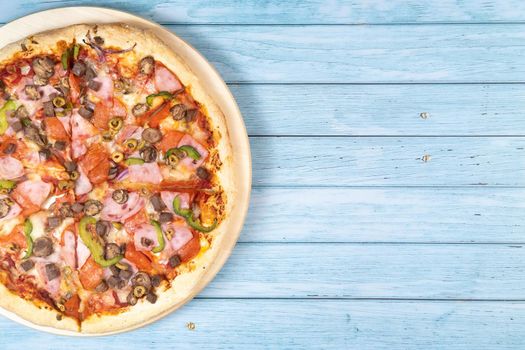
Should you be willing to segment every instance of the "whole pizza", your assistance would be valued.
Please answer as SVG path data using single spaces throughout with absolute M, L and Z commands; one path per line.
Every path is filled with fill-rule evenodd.
M 199 81 L 183 61 L 155 36 L 147 31 L 121 24 L 77 25 L 32 36 L 0 50 L 0 306 L 36 324 L 88 333 L 112 332 L 160 315 L 175 304 L 184 300 L 208 266 L 217 239 L 232 202 L 228 134 L 222 114 Z

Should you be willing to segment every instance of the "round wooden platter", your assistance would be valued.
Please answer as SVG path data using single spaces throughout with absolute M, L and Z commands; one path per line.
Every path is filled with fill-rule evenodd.
M 126 23 L 141 28 L 151 30 L 178 54 L 207 88 L 207 92 L 217 104 L 225 116 L 233 155 L 230 165 L 234 176 L 236 199 L 225 228 L 220 231 L 229 232 L 227 236 L 220 240 L 220 246 L 218 252 L 208 266 L 207 271 L 184 298 L 167 310 L 154 317 L 146 319 L 141 323 L 113 332 L 90 334 L 60 330 L 50 327 L 45 327 L 34 324 L 5 309 L 0 308 L 0 314 L 19 323 L 39 330 L 61 335 L 84 336 L 98 336 L 124 332 L 138 328 L 151 323 L 178 309 L 200 292 L 214 277 L 222 267 L 230 255 L 236 243 L 244 222 L 248 208 L 251 188 L 251 157 L 248 138 L 244 123 L 239 109 L 233 96 L 219 74 L 203 56 L 195 49 L 176 35 L 155 23 L 122 11 L 97 7 L 66 7 L 38 12 L 15 20 L 0 28 L 0 48 L 10 43 L 37 33 L 76 24 Z

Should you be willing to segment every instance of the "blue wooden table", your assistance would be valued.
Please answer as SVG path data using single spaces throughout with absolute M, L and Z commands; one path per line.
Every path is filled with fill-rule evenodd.
M 165 349 L 236 348 L 299 349 L 310 348 L 357 349 L 499 349 L 524 348 L 525 335 L 525 1 L 452 0 L 444 1 L 395 0 L 343 1 L 332 0 L 198 1 L 5 1 L 0 2 L 0 21 L 5 22 L 41 9 L 90 3 L 126 10 L 160 22 L 196 47 L 217 67 L 236 97 L 245 118 L 252 146 L 254 183 L 251 207 L 245 228 L 230 260 L 214 281 L 194 300 L 177 312 L 152 325 L 133 332 L 105 338 L 78 339 L 48 335 L 0 318 L 0 349 Z

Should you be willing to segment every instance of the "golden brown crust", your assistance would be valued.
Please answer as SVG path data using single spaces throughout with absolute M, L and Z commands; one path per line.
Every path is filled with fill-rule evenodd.
M 227 200 L 224 206 L 224 219 L 220 226 L 212 232 L 213 242 L 210 248 L 200 254 L 188 265 L 192 267 L 190 272 L 183 273 L 172 282 L 172 287 L 160 293 L 156 304 L 142 302 L 122 313 L 114 315 L 94 315 L 83 321 L 81 332 L 88 334 L 104 334 L 116 332 L 145 324 L 164 316 L 189 300 L 207 284 L 220 268 L 233 247 L 236 237 L 228 236 L 224 229 L 231 226 L 231 221 L 239 218 L 232 218 L 229 214 L 236 202 L 238 188 L 234 182 L 232 148 L 230 144 L 228 129 L 225 118 L 218 106 L 206 92 L 200 81 L 179 56 L 156 36 L 152 32 L 122 24 L 106 24 L 97 26 L 97 35 L 104 37 L 106 45 L 124 48 L 136 44 L 135 51 L 138 57 L 150 55 L 161 58 L 162 62 L 177 75 L 183 84 L 188 87 L 193 98 L 206 108 L 216 144 L 216 150 L 220 155 L 222 165 L 216 173 Z M 93 25 L 80 24 L 47 32 L 39 33 L 28 39 L 8 45 L 0 51 L 0 62 L 8 61 L 15 55 L 19 55 L 21 44 L 24 43 L 28 50 L 24 55 L 32 56 L 43 53 L 56 52 L 57 42 L 64 40 L 70 43 L 74 37 L 80 43 L 88 30 L 93 30 Z M 67 318 L 61 321 L 57 321 L 55 312 L 39 308 L 29 301 L 24 300 L 10 293 L 5 287 L 0 285 L 0 306 L 35 324 L 67 330 L 77 330 L 75 321 Z M 227 250 L 221 247 L 223 241 L 228 241 Z M 241 188 L 241 192 L 249 191 L 249 183 L 247 188 Z M 219 260 L 221 264 L 212 264 Z

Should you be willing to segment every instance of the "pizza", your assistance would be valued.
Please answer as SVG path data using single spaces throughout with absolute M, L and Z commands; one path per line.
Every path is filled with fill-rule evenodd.
M 212 261 L 222 234 L 221 225 L 227 216 L 233 201 L 230 161 L 231 151 L 224 117 L 199 80 L 180 57 L 149 31 L 122 24 L 77 25 L 35 35 L 0 50 L 0 306 L 35 324 L 84 333 L 106 333 L 126 328 L 163 315 L 175 305 L 185 301 Z

